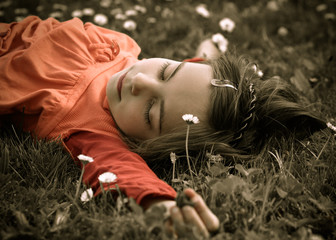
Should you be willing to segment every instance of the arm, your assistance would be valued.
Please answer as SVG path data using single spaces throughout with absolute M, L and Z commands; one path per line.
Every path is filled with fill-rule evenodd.
M 118 184 L 120 190 L 128 196 L 133 198 L 145 209 L 149 210 L 155 206 L 165 206 L 170 217 L 166 224 L 167 229 L 178 234 L 184 232 L 183 225 L 188 224 L 195 225 L 204 236 L 208 236 L 209 232 L 217 230 L 219 226 L 218 218 L 214 215 L 206 205 L 201 197 L 191 189 L 184 190 L 186 194 L 194 204 L 194 207 L 189 206 L 185 206 L 180 209 L 176 207 L 175 197 L 176 193 L 169 185 L 161 180 L 152 172 L 143 159 L 136 154 L 129 151 L 124 143 L 116 136 L 110 136 L 88 132 L 82 132 L 72 135 L 68 140 L 64 141 L 66 148 L 70 151 L 74 158 L 81 153 L 94 158 L 94 162 L 86 164 L 83 181 L 94 189 L 96 195 L 101 192 L 98 179 L 99 175 L 107 171 L 112 172 L 117 175 L 117 180 L 115 184 Z M 112 183 L 111 188 L 116 187 Z
M 83 178 L 83 182 L 91 186 L 97 196 L 101 191 L 98 179 L 99 175 L 105 172 L 113 172 L 117 177 L 116 182 L 110 185 L 110 188 L 114 188 L 116 183 L 121 191 L 129 197 L 134 198 L 138 204 L 146 208 L 152 205 L 146 202 L 155 199 L 160 199 L 173 200 L 177 193 L 166 183 L 159 179 L 140 156 L 128 150 L 126 145 L 117 135 L 113 136 L 83 131 L 74 134 L 64 141 L 65 146 L 72 155 L 75 160 L 80 153 L 94 158 L 94 162 L 90 163 L 85 166 L 85 170 Z M 107 189 L 108 185 L 103 187 Z

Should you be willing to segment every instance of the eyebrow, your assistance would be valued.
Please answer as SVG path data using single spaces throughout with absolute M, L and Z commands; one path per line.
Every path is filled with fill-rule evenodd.
M 174 70 L 171 74 L 167 79 L 166 81 L 168 81 L 181 69 L 186 62 L 181 62 Z
M 160 104 L 160 108 L 159 125 L 159 133 L 161 136 L 162 126 L 162 125 L 164 121 L 165 111 L 164 112 L 165 104 L 164 106 L 165 101 L 163 99 Z M 179 70 L 183 67 L 186 62 L 183 62 L 178 65 L 167 79 L 166 81 L 168 81 L 173 77 L 174 77 Z

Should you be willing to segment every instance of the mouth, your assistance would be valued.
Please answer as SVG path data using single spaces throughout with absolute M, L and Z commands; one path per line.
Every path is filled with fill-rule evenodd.
M 118 81 L 117 85 L 117 89 L 119 97 L 120 101 L 121 99 L 121 92 L 123 84 L 123 82 L 127 74 L 127 72 L 125 72 L 125 73 L 121 75 Z

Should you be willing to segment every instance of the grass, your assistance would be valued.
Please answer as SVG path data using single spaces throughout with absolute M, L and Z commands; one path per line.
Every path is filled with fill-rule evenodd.
M 100 7 L 100 1 L 91 1 L 39 0 L 40 10 L 34 13 L 44 19 L 58 11 L 59 20 L 69 19 L 73 10 L 89 7 L 110 17 L 106 27 L 130 34 L 142 48 L 141 58 L 157 56 L 180 60 L 192 57 L 199 42 L 217 32 L 223 33 L 229 41 L 229 48 L 253 57 L 264 73 L 265 77 L 277 75 L 294 84 L 311 103 L 311 107 L 325 115 L 331 122 L 335 123 L 336 73 L 336 40 L 334 27 L 336 19 L 329 14 L 335 12 L 336 1 L 328 0 L 318 3 L 312 0 L 242 1 L 193 1 L 189 0 L 153 1 L 112 1 L 109 8 Z M 212 239 L 336 239 L 336 186 L 335 135 L 326 129 L 302 141 L 281 140 L 279 148 L 269 148 L 270 151 L 232 168 L 208 154 L 204 153 L 194 161 L 202 162 L 195 172 L 194 181 L 195 187 L 221 221 L 220 231 Z M 144 212 L 134 202 L 124 197 L 114 200 L 111 196 L 99 197 L 84 204 L 74 198 L 80 171 L 68 155 L 57 142 L 49 142 L 34 139 L 28 134 L 7 125 L 2 127 L 0 139 L 1 160 L 0 189 L 0 222 L 2 239 L 167 239 L 161 223 L 162 211 Z M 0 21 L 11 22 L 18 16 L 35 12 L 35 0 L 2 3 Z M 115 20 L 110 13 L 111 9 L 119 8 L 123 11 L 133 8 L 135 4 L 146 7 L 147 12 L 130 17 L 138 24 L 135 31 L 124 30 L 122 20 Z M 177 191 L 191 185 L 190 172 L 178 167 L 183 158 L 178 158 L 176 164 L 178 178 L 173 184 Z M 228 17 L 235 21 L 236 27 L 232 33 L 222 32 L 217 22 L 224 17 Z M 194 12 L 198 3 L 205 3 L 211 14 L 210 18 L 204 18 Z M 191 231 L 185 234 L 184 239 L 198 239 L 198 235 Z M 18 13 L 16 9 L 23 6 L 28 9 L 28 13 Z M 278 34 L 281 27 L 287 28 L 288 35 Z M 83 21 L 93 21 L 93 16 L 84 16 Z M 171 171 L 161 177 L 170 181 Z M 65 9 L 53 3 L 66 4 Z

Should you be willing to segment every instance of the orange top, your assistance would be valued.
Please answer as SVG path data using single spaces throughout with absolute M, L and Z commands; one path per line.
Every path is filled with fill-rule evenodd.
M 30 121 L 25 120 L 25 129 L 29 131 L 34 130 L 35 134 L 42 138 L 46 137 L 51 138 L 69 135 L 69 130 L 74 131 L 74 128 L 82 128 L 106 132 L 115 131 L 114 124 L 110 116 L 102 122 L 110 124 L 102 124 L 97 117 L 102 117 L 101 110 L 107 110 L 105 100 L 105 85 L 111 75 L 136 62 L 140 49 L 132 39 L 121 33 L 97 27 L 90 23 L 83 24 L 78 18 L 62 23 L 52 18 L 42 21 L 36 17 L 29 17 L 19 23 L 1 24 L 0 32 L 7 33 L 1 40 L 0 61 L 2 83 L 0 102 L 0 114 L 6 114 L 24 111 Z M 97 102 L 104 105 L 104 108 L 97 108 Z
M 84 24 L 77 18 L 62 23 L 52 18 L 43 21 L 37 17 L 31 16 L 18 23 L 0 24 L 0 115 L 10 117 L 13 122 L 42 138 L 61 138 L 72 155 L 84 154 L 93 157 L 95 161 L 85 166 L 84 182 L 90 185 L 99 192 L 98 175 L 109 170 L 117 175 L 117 183 L 120 189 L 140 203 L 146 196 L 173 199 L 176 193 L 170 186 L 157 178 L 141 157 L 129 151 L 126 145 L 121 139 L 110 113 L 106 97 L 106 83 L 113 74 L 136 62 L 140 49 L 133 39 L 124 34 L 110 30 L 98 27 L 90 23 Z

